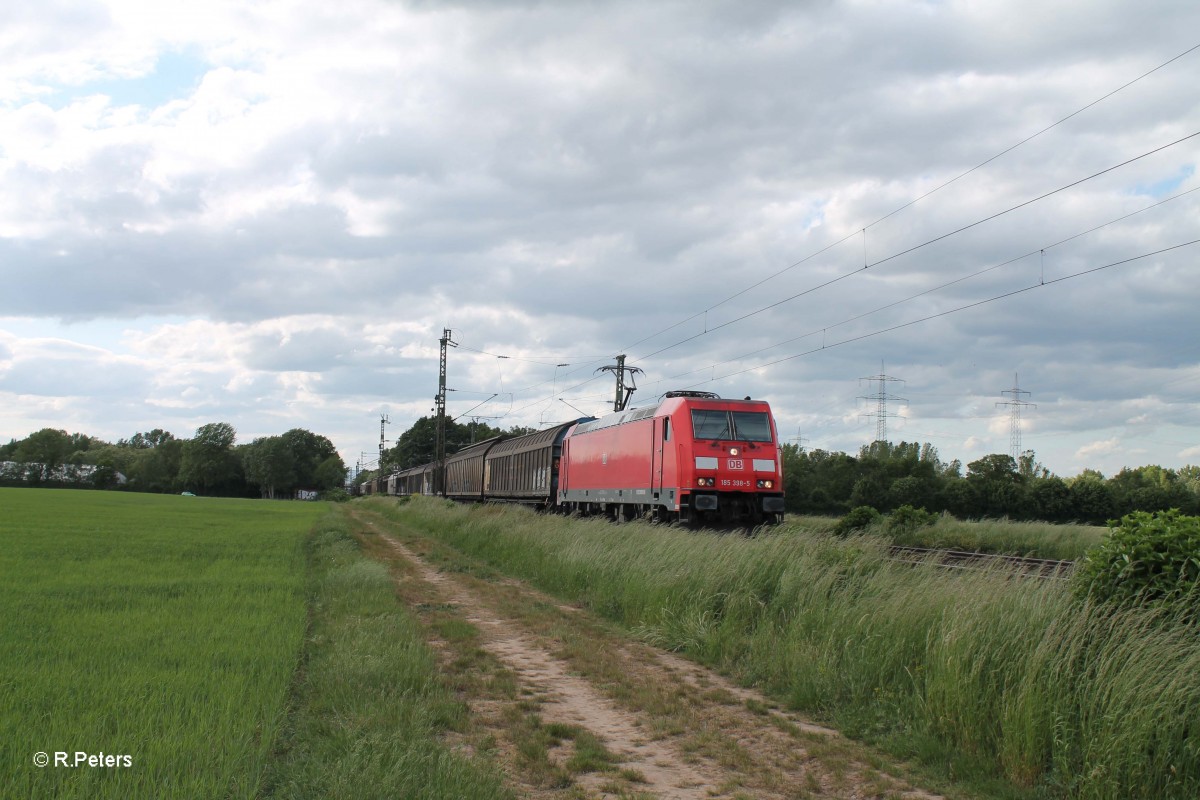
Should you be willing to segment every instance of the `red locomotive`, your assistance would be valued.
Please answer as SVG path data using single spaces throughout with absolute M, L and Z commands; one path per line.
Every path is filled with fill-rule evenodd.
M 603 512 L 629 517 L 651 514 L 662 520 L 678 519 L 687 523 L 772 522 L 781 520 L 784 510 L 781 465 L 776 433 L 769 405 L 762 401 L 722 399 L 708 392 L 668 392 L 657 406 L 615 413 L 596 420 L 577 424 L 564 438 L 559 472 L 557 504 L 566 511 Z
M 563 424 L 526 436 L 493 439 L 473 445 L 447 458 L 440 482 L 436 463 L 404 470 L 381 482 L 389 494 L 440 494 L 462 501 L 520 502 L 554 510 L 629 519 L 645 517 L 696 524 L 718 523 L 757 524 L 782 520 L 784 509 L 781 462 L 777 436 L 769 405 L 763 401 L 723 399 L 709 392 L 668 392 L 658 405 Z

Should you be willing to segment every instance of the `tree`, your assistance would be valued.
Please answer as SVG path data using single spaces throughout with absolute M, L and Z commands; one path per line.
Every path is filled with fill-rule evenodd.
M 871 473 L 858 479 L 853 486 L 849 499 L 850 505 L 855 508 L 863 507 L 882 508 L 887 508 L 886 491 L 880 479 Z
M 1019 478 L 1017 461 L 1007 454 L 990 454 L 968 464 L 967 467 L 968 471 L 967 478 L 986 481 L 1001 481 L 1009 483 L 1016 482 Z
M 783 487 L 788 511 L 803 511 L 814 512 L 824 510 L 823 507 L 814 507 L 811 501 L 813 491 L 811 478 L 812 470 L 811 464 L 806 454 L 794 442 L 781 445 L 780 452 L 784 481 Z M 824 501 L 829 502 L 825 496 Z
M 277 490 L 290 491 L 296 481 L 296 459 L 291 448 L 282 436 L 257 438 L 250 444 L 239 449 L 246 478 L 249 483 L 258 485 L 264 498 L 275 499 Z
M 1024 479 L 1036 479 L 1049 477 L 1049 470 L 1036 461 L 1036 455 L 1034 450 L 1025 450 L 1021 454 L 1018 460 L 1018 472 Z
M 811 475 L 813 484 L 811 488 L 813 499 L 818 499 L 815 493 L 817 489 L 823 490 L 831 501 L 836 504 L 836 508 L 828 508 L 829 511 L 849 509 L 848 501 L 854 486 L 860 476 L 858 461 L 853 457 L 841 452 L 832 452 L 816 449 L 805 453 L 812 467 Z
M 298 488 L 313 490 L 320 490 L 342 485 L 344 479 L 345 467 L 332 442 L 326 437 L 315 434 L 307 430 L 298 428 L 287 431 L 279 438 L 289 450 L 293 458 L 295 475 L 293 485 Z M 340 465 L 340 474 L 333 483 L 329 483 L 336 469 L 332 466 L 322 467 L 328 459 L 336 459 L 336 465 Z
M 28 465 L 28 476 L 35 482 L 50 480 L 75 449 L 76 441 L 63 430 L 44 428 L 27 437 L 19 443 L 13 455 L 13 460 Z
M 421 417 L 407 430 L 398 437 L 394 446 L 385 450 L 380 468 L 385 473 L 406 469 L 435 461 L 436 454 L 436 420 L 432 417 Z
M 169 492 L 177 489 L 185 442 L 173 437 L 163 439 L 155 446 L 128 450 L 132 455 L 132 460 L 125 473 L 129 480 L 129 486 L 139 491 L 160 492 Z
M 1024 509 L 1024 495 L 1021 489 L 1023 479 L 1018 470 L 1018 463 L 1012 456 L 1005 454 L 991 454 L 968 464 L 967 482 L 972 486 L 978 506 L 978 514 L 982 516 L 999 517 L 1010 515 L 1021 516 Z
M 888 508 L 898 508 L 906 505 L 916 508 L 926 508 L 931 504 L 933 495 L 931 482 L 912 475 L 895 479 L 888 490 Z
M 1133 469 L 1125 468 L 1107 482 L 1112 491 L 1116 514 L 1122 515 L 1137 511 L 1164 511 L 1171 508 L 1177 508 L 1189 512 L 1195 509 L 1195 496 L 1176 471 L 1156 465 L 1148 465 Z
M 347 469 L 339 454 L 334 454 L 320 463 L 314 472 L 314 488 L 320 491 L 324 491 L 341 487 L 345 484 Z
M 194 487 L 202 494 L 213 489 L 229 485 L 238 477 L 240 465 L 232 449 L 237 433 L 231 424 L 223 423 L 208 423 L 198 428 L 194 437 L 184 442 L 179 477 L 180 481 L 185 485 Z
M 977 493 L 973 485 L 966 478 L 953 477 L 946 480 L 939 494 L 937 505 L 941 508 L 949 511 L 954 515 L 961 518 L 973 518 L 982 516 L 982 508 L 977 498 Z
M 1091 474 L 1086 471 L 1073 480 L 1069 485 L 1073 515 L 1076 519 L 1096 523 L 1104 523 L 1113 516 L 1114 506 L 1112 490 L 1097 473 Z
M 1180 482 L 1191 492 L 1195 495 L 1200 495 L 1200 466 L 1194 465 L 1187 465 L 1180 469 L 1178 473 Z
M 89 463 L 111 470 L 115 473 L 119 472 L 127 476 L 130 474 L 130 469 L 135 459 L 137 454 L 129 448 L 110 444 L 104 444 L 88 450 Z
M 1053 522 L 1064 522 L 1073 518 L 1074 508 L 1072 502 L 1070 489 L 1066 482 L 1055 476 L 1050 476 L 1033 482 L 1029 488 L 1029 495 L 1034 511 L 1034 515 L 1043 520 Z
M 400 470 L 431 463 L 436 460 L 436 433 L 437 425 L 435 417 L 421 417 L 406 431 L 397 438 L 395 446 L 384 451 L 380 472 L 385 475 Z M 461 424 L 453 420 L 446 420 L 446 455 L 450 455 L 471 444 L 500 436 L 516 436 L 534 432 L 531 428 L 514 427 L 506 432 L 483 423 L 475 422 Z
M 161 446 L 166 443 L 175 440 L 173 434 L 162 429 L 156 428 L 147 433 L 137 432 L 127 441 L 122 440 L 119 444 L 136 449 L 147 449 Z

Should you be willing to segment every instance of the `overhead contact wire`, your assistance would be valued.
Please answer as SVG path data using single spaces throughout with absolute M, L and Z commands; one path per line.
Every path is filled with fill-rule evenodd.
M 1170 143 L 1161 146 L 1095 173 L 951 231 L 891 255 L 793 295 L 712 327 L 631 361 L 643 361 L 705 335 L 745 320 L 850 277 L 965 231 L 1052 196 L 1191 139 L 1200 136 L 1200 130 Z
M 646 337 L 624 348 L 628 350 L 678 327 L 744 294 L 863 233 L 868 229 L 889 218 L 992 162 L 1096 105 L 1200 48 L 1197 44 L 1057 121 L 996 154 L 957 176 L 912 200 L 866 226 L 768 276 L 700 312 Z
M 1193 240 L 1078 272 L 1008 292 L 924 317 L 830 344 L 802 353 L 789 356 L 723 375 L 720 380 L 771 366 L 808 355 L 821 350 L 830 349 L 921 323 L 1024 293 L 1112 268 L 1200 243 L 1200 239 Z

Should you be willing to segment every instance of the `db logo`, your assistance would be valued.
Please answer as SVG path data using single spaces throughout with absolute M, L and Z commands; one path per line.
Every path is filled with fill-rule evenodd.
M 727 465 L 729 470 L 744 470 L 744 464 L 743 460 L 739 459 L 729 459 Z

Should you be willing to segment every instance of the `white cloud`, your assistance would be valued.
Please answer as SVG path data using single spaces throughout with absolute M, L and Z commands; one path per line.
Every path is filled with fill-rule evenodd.
M 1085 460 L 1107 455 L 1116 452 L 1121 446 L 1120 440 L 1115 438 L 1105 440 L 1095 441 L 1078 449 L 1075 454 L 1075 458 Z

